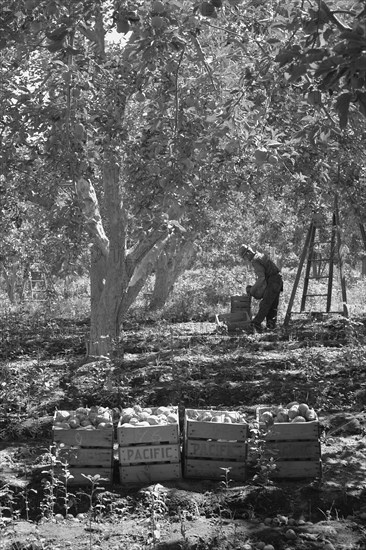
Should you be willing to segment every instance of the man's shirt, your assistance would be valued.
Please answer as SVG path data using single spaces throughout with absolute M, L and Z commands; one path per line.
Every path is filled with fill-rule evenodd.
M 263 296 L 264 291 L 267 285 L 267 282 L 270 276 L 278 274 L 279 270 L 272 260 L 265 254 L 256 252 L 254 257 L 251 261 L 256 277 L 256 281 L 249 292 L 255 297 L 259 297 Z

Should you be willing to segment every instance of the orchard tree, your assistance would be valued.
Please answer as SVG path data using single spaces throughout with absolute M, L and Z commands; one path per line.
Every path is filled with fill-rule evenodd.
M 108 60 L 105 51 L 105 19 L 113 25 L 113 7 L 110 3 L 86 2 L 56 2 L 8 2 L 3 11 L 4 38 L 1 43 L 4 66 L 4 91 L 2 168 L 7 185 L 11 185 L 18 177 L 19 185 L 24 187 L 26 199 L 51 211 L 57 208 L 65 213 L 65 205 L 62 198 L 66 189 L 74 205 L 71 218 L 77 226 L 78 209 L 85 217 L 88 231 L 93 238 L 91 270 L 91 353 L 106 353 L 118 336 L 121 319 L 134 297 L 146 270 L 170 235 L 169 223 L 161 224 L 159 220 L 127 251 L 126 218 L 121 195 L 119 158 L 121 142 L 123 138 L 123 119 L 125 106 L 130 87 L 134 89 L 138 75 L 128 57 L 131 52 L 126 49 Z M 128 10 L 124 13 L 135 23 L 141 19 Z M 143 63 L 137 63 L 137 70 L 143 70 Z M 105 228 L 102 223 L 102 209 L 105 217 Z M 115 12 L 118 21 L 121 14 Z M 98 203 L 103 198 L 102 208 Z
M 121 323 L 160 253 L 180 226 L 175 220 L 185 206 L 185 185 L 199 185 L 202 178 L 193 171 L 194 165 L 189 150 L 185 156 L 177 154 L 184 142 L 189 147 L 187 131 L 180 135 L 178 127 L 181 110 L 186 108 L 177 98 L 180 65 L 183 57 L 194 66 L 198 64 L 215 86 L 210 65 L 198 38 L 202 15 L 209 12 L 202 7 L 199 11 L 191 2 L 144 3 L 75 2 L 71 4 L 56 0 L 52 2 L 7 2 L 3 24 L 5 32 L 1 47 L 11 80 L 6 80 L 5 91 L 11 90 L 11 99 L 4 114 L 4 131 L 5 143 L 3 164 L 7 179 L 26 165 L 28 174 L 23 177 L 24 183 L 30 175 L 27 190 L 28 200 L 39 201 L 47 210 L 58 203 L 60 187 L 70 189 L 70 195 L 83 214 L 87 229 L 92 238 L 91 257 L 91 353 L 107 353 L 118 336 Z M 128 205 L 124 202 L 128 177 L 121 162 L 126 130 L 124 123 L 127 103 L 150 89 L 159 78 L 166 81 L 166 92 L 175 126 L 170 140 L 175 140 L 174 163 L 192 174 L 193 183 L 168 178 L 162 182 L 167 188 L 162 205 L 156 204 L 152 215 L 145 211 L 140 232 L 130 231 Z M 105 36 L 107 29 L 115 26 L 128 42 L 122 47 L 106 47 Z M 223 121 L 222 115 L 213 112 L 228 92 L 223 91 L 208 108 L 218 125 Z M 216 146 L 228 140 L 230 125 L 225 123 L 214 140 Z M 204 136 L 200 144 L 202 159 L 206 156 L 207 142 Z M 140 182 L 145 190 L 152 182 L 145 179 Z M 19 154 L 19 146 L 25 151 L 23 158 Z M 217 9 L 211 5 L 211 14 Z M 157 122 L 150 120 L 151 127 Z

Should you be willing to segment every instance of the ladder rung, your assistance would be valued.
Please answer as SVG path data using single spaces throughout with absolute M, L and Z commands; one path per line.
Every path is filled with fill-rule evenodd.
M 308 297 L 323 296 L 328 296 L 328 294 L 307 294 L 303 296 Z
M 292 314 L 299 315 L 319 314 L 336 314 L 343 315 L 343 312 L 341 311 L 327 311 L 329 312 L 323 311 L 302 311 L 298 312 L 292 312 Z
M 308 279 L 328 279 L 329 277 L 329 275 L 324 275 L 326 276 L 309 276 Z

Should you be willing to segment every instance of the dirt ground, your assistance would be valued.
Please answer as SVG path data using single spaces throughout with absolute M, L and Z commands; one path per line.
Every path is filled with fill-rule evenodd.
M 37 326 L 37 334 L 29 332 L 16 353 L 1 362 L 0 417 L 0 550 L 70 549 L 153 550 L 259 550 L 366 549 L 366 332 L 364 319 L 350 321 L 342 318 L 292 322 L 288 329 L 259 335 L 218 333 L 215 323 L 151 324 L 126 326 L 123 341 L 123 354 L 120 348 L 111 359 L 99 358 L 87 361 L 81 352 L 81 333 L 88 327 L 54 324 L 53 329 Z M 321 428 L 322 476 L 314 479 L 284 480 L 271 479 L 254 445 L 249 444 L 247 476 L 241 481 L 184 478 L 145 485 L 120 485 L 117 459 L 112 484 L 97 486 L 93 494 L 91 485 L 69 488 L 65 518 L 65 493 L 60 483 L 51 494 L 48 489 L 53 410 L 97 404 L 112 407 L 116 423 L 122 408 L 137 404 L 144 406 L 177 405 L 182 425 L 185 408 L 232 410 L 244 413 L 250 426 L 254 426 L 256 408 L 261 405 L 280 405 L 294 400 L 309 403 L 318 411 Z M 21 337 L 13 333 L 13 341 L 22 342 Z

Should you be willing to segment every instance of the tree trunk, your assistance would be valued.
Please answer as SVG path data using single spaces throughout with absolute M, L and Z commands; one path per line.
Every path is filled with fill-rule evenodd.
M 122 191 L 119 175 L 119 167 L 112 161 L 106 161 L 103 174 L 104 182 L 104 200 L 110 237 L 106 236 L 102 225 L 97 198 L 93 187 L 90 181 L 80 178 L 76 185 L 77 191 L 90 232 L 94 239 L 91 256 L 90 274 L 91 286 L 91 316 L 90 339 L 88 346 L 88 355 L 108 355 L 119 340 L 121 324 L 129 308 L 136 298 L 153 268 L 157 258 L 170 238 L 172 234 L 168 225 L 154 229 L 146 235 L 129 250 L 126 249 L 126 227 L 127 219 L 122 200 Z
M 114 344 L 119 338 L 119 332 L 120 326 L 118 316 L 118 307 L 121 296 L 125 291 L 128 284 L 128 279 L 125 268 L 124 262 L 126 254 L 125 245 L 125 217 L 122 200 L 119 173 L 119 167 L 111 160 L 106 160 L 103 172 L 104 193 L 105 209 L 108 214 L 109 239 L 107 244 L 104 238 L 104 232 L 100 227 L 99 236 L 103 238 L 94 244 L 92 252 L 90 276 L 91 282 L 91 323 L 89 349 L 90 355 L 107 355 L 111 350 Z M 98 214 L 95 214 L 99 206 L 94 202 L 94 220 L 98 220 Z
M 366 277 L 366 258 L 362 258 L 361 263 L 361 275 L 362 277 Z
M 195 247 L 193 241 L 186 241 L 182 246 L 180 238 L 175 238 L 170 241 L 168 245 L 159 257 L 155 269 L 155 282 L 151 300 L 149 305 L 150 309 L 155 310 L 162 308 L 165 304 L 179 276 L 192 265 L 195 255 Z
M 13 261 L 10 269 L 7 271 L 5 264 L 1 260 L 0 265 L 0 273 L 2 270 L 6 286 L 6 289 L 9 300 L 13 305 L 16 300 L 16 288 L 18 279 L 17 274 L 18 268 L 18 264 Z
M 103 314 L 100 310 L 100 306 L 104 289 L 104 282 L 106 274 L 106 258 L 101 252 L 99 248 L 94 244 L 91 251 L 90 276 L 90 301 L 91 305 L 90 320 L 90 340 L 88 346 L 88 355 L 105 355 L 108 351 L 108 349 L 102 349 L 102 345 L 105 341 L 103 333 L 105 325 L 107 324 Z

